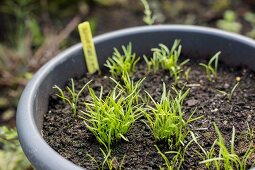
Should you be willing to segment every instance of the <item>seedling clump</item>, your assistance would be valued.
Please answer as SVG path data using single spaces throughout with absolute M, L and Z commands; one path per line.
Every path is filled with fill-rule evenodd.
M 148 112 L 145 112 L 144 114 L 148 121 L 148 123 L 145 122 L 150 129 L 154 137 L 158 141 L 167 140 L 170 148 L 177 148 L 181 145 L 184 145 L 184 140 L 188 134 L 187 125 L 191 122 L 196 120 L 200 118 L 191 119 L 193 114 L 189 117 L 187 121 L 184 120 L 184 113 L 182 110 L 184 100 L 189 93 L 189 89 L 183 92 L 184 88 L 179 91 L 175 88 L 172 88 L 176 96 L 173 96 L 170 91 L 167 92 L 165 84 L 163 82 L 163 91 L 160 102 L 156 102 L 149 93 L 147 93 L 153 103 L 155 107 L 148 106 Z
M 214 142 L 211 147 L 212 148 L 208 151 L 207 151 L 200 145 L 196 139 L 196 137 L 192 133 L 193 139 L 198 145 L 202 151 L 201 155 L 197 150 L 197 152 L 203 160 L 199 163 L 201 164 L 205 164 L 208 169 L 214 169 L 221 170 L 222 168 L 227 169 L 233 169 L 244 170 L 248 168 L 246 167 L 248 158 L 254 153 L 255 149 L 252 141 L 251 141 L 247 150 L 243 156 L 240 156 L 235 153 L 235 148 L 234 144 L 236 135 L 235 132 L 235 127 L 233 126 L 232 130 L 232 134 L 230 144 L 230 151 L 228 148 L 225 143 L 225 141 L 219 129 L 215 123 L 213 123 L 216 132 L 218 136 L 218 137 Z M 220 148 L 218 152 L 217 153 L 216 148 Z
M 128 131 L 130 127 L 141 115 L 141 110 L 139 106 L 135 106 L 133 105 L 135 98 L 131 95 L 134 94 L 138 95 L 135 89 L 129 96 L 125 96 L 123 90 L 119 90 L 116 86 L 113 91 L 108 94 L 104 99 L 102 95 L 103 93 L 103 88 L 101 88 L 100 96 L 96 96 L 96 95 L 93 89 L 89 87 L 89 91 L 93 101 L 84 102 L 87 109 L 86 111 L 82 111 L 83 115 L 84 116 L 80 116 L 85 120 L 84 122 L 86 126 L 95 136 L 100 143 L 105 147 L 107 151 L 109 151 L 113 142 L 121 139 L 121 138 L 128 142 L 128 139 L 124 136 Z
M 179 59 L 181 52 L 182 47 L 180 44 L 180 40 L 175 40 L 171 50 L 169 50 L 169 48 L 163 44 L 159 44 L 159 48 L 154 48 L 151 50 L 153 53 L 152 58 L 148 59 L 145 55 L 144 58 L 145 62 L 146 60 L 148 71 L 150 72 L 152 67 L 154 73 L 158 71 L 161 67 L 164 71 L 165 70 L 169 71 L 171 77 L 173 77 L 176 83 L 180 77 L 180 73 L 183 71 L 182 67 L 189 61 L 188 59 L 184 61 L 179 64 Z
M 132 52 L 132 45 L 130 42 L 127 47 L 123 46 L 122 45 L 123 54 L 122 54 L 115 48 L 114 47 L 114 52 L 112 57 L 109 57 L 107 61 L 106 62 L 105 67 L 107 67 L 114 78 L 115 77 L 121 76 L 124 74 L 131 74 L 135 71 L 135 67 L 137 63 L 140 59 L 139 57 L 136 57 L 136 54 Z
M 111 80 L 115 82 L 115 83 L 118 87 L 119 88 L 128 96 L 128 95 L 132 95 L 133 98 L 135 103 L 133 104 L 137 104 L 139 103 L 139 99 L 140 95 L 139 94 L 141 85 L 145 79 L 145 76 L 144 78 L 139 80 L 136 82 L 133 81 L 128 74 L 128 73 L 124 74 L 123 74 L 121 78 L 123 85 L 121 85 L 121 83 L 116 80 L 112 78 L 110 78 Z

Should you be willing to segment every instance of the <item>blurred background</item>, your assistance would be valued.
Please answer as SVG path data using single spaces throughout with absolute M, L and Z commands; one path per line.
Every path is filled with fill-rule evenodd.
M 52 58 L 62 50 L 80 41 L 77 27 L 78 23 L 85 21 L 89 21 L 92 28 L 93 35 L 97 35 L 118 29 L 149 24 L 146 20 L 145 8 L 149 8 L 152 13 L 153 24 L 178 24 L 199 25 L 213 27 L 255 38 L 255 0 L 148 0 L 146 1 L 132 0 L 35 0 L 1 0 L 0 3 L 0 127 L 0 170 L 31 169 L 29 163 L 24 156 L 17 140 L 17 134 L 15 128 L 15 114 L 19 98 L 24 87 L 38 69 L 46 62 Z

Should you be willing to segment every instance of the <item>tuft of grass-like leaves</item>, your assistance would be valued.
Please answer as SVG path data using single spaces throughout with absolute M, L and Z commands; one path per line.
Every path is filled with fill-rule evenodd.
M 85 102 L 87 110 L 83 112 L 82 110 L 83 115 L 80 117 L 84 119 L 84 122 L 89 131 L 91 131 L 97 139 L 99 143 L 100 143 L 106 148 L 107 152 L 109 151 L 113 142 L 121 139 L 121 138 L 128 142 L 128 140 L 125 136 L 131 126 L 141 115 L 141 109 L 138 105 L 134 105 L 135 96 L 132 94 L 139 95 L 135 89 L 130 95 L 126 96 L 123 90 L 119 90 L 116 85 L 113 91 L 108 94 L 104 99 L 103 96 L 103 89 L 101 86 L 101 93 L 97 97 L 93 89 L 89 87 L 89 91 L 93 101 Z
M 192 134 L 193 139 L 197 144 L 201 150 L 203 152 L 201 153 L 197 151 L 196 151 L 200 156 L 200 157 L 204 160 L 199 163 L 201 164 L 205 164 L 205 166 L 209 169 L 214 169 L 218 170 L 225 169 L 232 169 L 245 170 L 248 168 L 246 167 L 248 158 L 254 153 L 255 149 L 253 145 L 253 142 L 251 141 L 247 150 L 243 156 L 242 157 L 238 156 L 235 152 L 235 148 L 234 144 L 235 138 L 235 128 L 233 127 L 232 131 L 232 135 L 230 143 L 230 150 L 226 147 L 225 141 L 219 129 L 215 123 L 213 125 L 218 136 L 218 140 L 217 138 L 212 145 L 210 150 L 206 151 L 198 142 L 194 134 Z M 216 150 L 216 146 L 219 150 L 217 153 Z
M 130 43 L 126 46 L 128 47 L 122 46 L 123 54 L 122 54 L 115 48 L 114 47 L 114 52 L 111 58 L 110 56 L 104 65 L 106 67 L 110 70 L 109 71 L 112 75 L 114 77 L 122 76 L 122 74 L 127 74 L 125 73 L 131 74 L 135 71 L 135 67 L 137 63 L 140 59 L 140 57 L 136 57 L 136 54 L 132 52 L 132 44 Z
M 103 170 L 105 169 L 105 165 L 109 170 L 121 170 L 123 166 L 125 158 L 125 154 L 123 157 L 121 161 L 122 162 L 117 162 L 119 161 L 115 158 L 117 157 L 112 157 L 111 154 L 111 150 L 110 150 L 106 152 L 102 149 L 100 147 L 100 150 L 104 158 L 104 159 L 101 166 L 100 166 L 98 162 L 92 155 L 88 154 L 87 155 L 96 165 L 98 169 L 99 170 Z
M 219 56 L 221 53 L 222 52 L 218 52 L 209 60 L 208 64 L 200 63 L 199 64 L 199 65 L 204 67 L 206 70 L 206 75 L 209 81 L 212 81 L 212 77 L 217 77 L 218 63 Z
M 56 85 L 52 88 L 59 90 L 57 91 L 60 93 L 55 95 L 57 96 L 63 100 L 63 102 L 69 103 L 68 104 L 72 109 L 74 115 L 76 116 L 77 114 L 78 101 L 79 97 L 84 90 L 92 80 L 88 82 L 82 87 L 80 91 L 76 92 L 74 84 L 74 80 L 72 78 L 71 80 L 71 89 L 70 87 L 66 87 L 67 91 L 71 94 L 71 98 L 68 98 L 68 96 L 66 96 L 61 88 Z
M 155 145 L 154 146 L 156 147 L 158 154 L 162 157 L 165 162 L 165 164 L 167 168 L 167 170 L 177 170 L 181 169 L 183 163 L 185 159 L 185 155 L 187 151 L 188 148 L 193 141 L 193 139 L 192 139 L 183 147 L 179 147 L 177 151 L 168 151 L 164 153 Z M 170 160 L 166 155 L 166 154 L 170 154 L 172 157 Z M 160 167 L 160 170 L 164 170 L 164 168 L 162 167 Z
M 182 71 L 182 66 L 186 64 L 189 60 L 186 60 L 182 62 L 179 64 L 179 59 L 181 52 L 182 47 L 180 44 L 180 40 L 175 40 L 171 50 L 166 46 L 163 44 L 159 44 L 159 48 L 154 48 L 150 50 L 154 53 L 153 54 L 152 58 L 149 59 L 145 56 L 143 56 L 146 63 L 147 63 L 147 67 L 149 72 L 151 71 L 151 67 L 153 69 L 154 73 L 158 71 L 160 68 L 160 67 L 164 70 L 168 70 L 170 74 L 170 76 L 174 78 L 175 82 L 177 82 L 180 76 L 179 76 Z
M 139 80 L 136 82 L 133 81 L 128 74 L 128 73 L 122 75 L 121 79 L 123 83 L 123 85 L 121 85 L 121 83 L 112 78 L 109 78 L 113 81 L 114 81 L 117 86 L 127 94 L 125 95 L 132 95 L 135 103 L 133 104 L 138 104 L 138 101 L 140 96 L 139 94 L 141 85 L 146 78 L 145 76 L 144 78 Z M 134 92 L 135 90 L 135 94 Z
M 193 112 L 186 122 L 183 117 L 184 113 L 182 110 L 183 102 L 188 94 L 189 93 L 189 89 L 185 91 L 182 89 L 179 91 L 174 88 L 172 88 L 176 96 L 174 97 L 169 91 L 167 92 L 165 84 L 163 82 L 163 92 L 161 96 L 161 99 L 159 103 L 154 100 L 149 93 L 146 92 L 156 107 L 148 106 L 148 112 L 145 112 L 144 114 L 148 121 L 146 124 L 150 129 L 154 137 L 158 141 L 167 140 L 170 148 L 177 148 L 182 145 L 184 145 L 183 141 L 185 139 L 189 132 L 187 129 L 187 125 L 191 122 L 196 120 L 200 118 L 200 117 L 192 119 Z

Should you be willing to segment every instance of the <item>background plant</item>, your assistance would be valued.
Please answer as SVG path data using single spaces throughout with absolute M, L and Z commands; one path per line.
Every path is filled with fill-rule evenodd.
M 240 32 L 242 28 L 242 25 L 238 22 L 237 21 L 236 13 L 234 11 L 228 10 L 224 13 L 223 19 L 219 20 L 218 20 L 216 24 L 218 28 L 228 31 L 237 33 L 241 33 Z
M 147 0 L 141 0 L 142 3 L 144 7 L 144 15 L 143 20 L 145 24 L 149 25 L 153 25 L 155 21 L 155 16 L 153 16 L 152 12 L 148 3 Z
M 0 149 L 1 147 L 0 154 L 0 169 L 3 170 L 27 170 L 31 168 L 31 166 L 29 162 L 23 152 L 18 140 L 18 136 L 16 130 L 16 129 L 9 128 L 5 126 L 1 126 L 0 129 Z
M 122 74 L 127 74 L 125 73 L 131 74 L 135 71 L 135 67 L 137 63 L 140 59 L 139 57 L 136 57 L 136 54 L 132 52 L 132 44 L 130 43 L 126 46 L 128 47 L 122 46 L 123 54 L 122 54 L 115 48 L 114 47 L 114 52 L 112 56 L 107 59 L 105 64 L 103 65 L 108 68 L 109 68 L 109 72 L 115 77 L 122 76 Z
M 248 13 L 245 13 L 244 18 L 246 21 L 250 23 L 252 28 L 251 29 L 247 34 L 249 36 L 253 38 L 255 38 L 255 13 L 250 12 L 246 12 Z
M 111 152 L 111 150 L 110 150 L 107 152 L 106 152 L 102 149 L 100 147 L 100 150 L 104 158 L 104 159 L 101 166 L 100 166 L 98 162 L 94 157 L 89 154 L 86 155 L 97 165 L 98 170 L 104 170 L 106 166 L 109 170 L 121 170 L 123 166 L 125 159 L 125 154 L 123 157 L 120 163 L 118 161 L 116 157 L 112 157 Z

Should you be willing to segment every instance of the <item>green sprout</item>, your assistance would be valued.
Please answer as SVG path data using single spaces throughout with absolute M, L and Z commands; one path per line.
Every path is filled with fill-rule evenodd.
M 152 68 L 154 73 L 155 73 L 159 70 L 160 66 L 161 57 L 160 59 L 159 56 L 155 53 L 153 53 L 153 55 L 149 60 L 144 54 L 143 57 L 145 61 L 147 66 L 148 72 L 151 72 L 151 68 Z
M 187 81 L 188 81 L 191 69 L 190 67 L 186 69 L 184 73 L 184 76 Z
M 223 168 L 224 166 L 224 169 L 234 169 L 243 170 L 247 169 L 246 166 L 248 158 L 254 153 L 255 149 L 253 145 L 253 142 L 251 141 L 247 150 L 243 156 L 241 157 L 236 154 L 234 148 L 235 148 L 234 144 L 235 138 L 235 128 L 233 127 L 232 131 L 232 135 L 230 143 L 230 150 L 226 147 L 224 139 L 219 129 L 215 123 L 213 124 L 218 137 L 219 138 L 215 140 L 209 152 L 205 151 L 201 145 L 197 142 L 196 138 L 193 133 L 193 139 L 198 145 L 202 151 L 204 155 L 200 154 L 201 158 L 202 157 L 203 161 L 200 162 L 200 164 L 205 164 L 208 169 L 215 169 L 219 170 Z M 219 151 L 217 154 L 216 151 L 216 145 L 219 149 Z
M 156 145 L 154 145 L 156 148 L 159 155 L 164 159 L 166 167 L 167 167 L 167 170 L 177 170 L 181 169 L 181 167 L 185 159 L 185 155 L 187 151 L 188 148 L 193 141 L 193 139 L 189 141 L 184 148 L 180 147 L 179 146 L 178 151 L 168 151 L 164 153 L 161 151 L 160 150 Z M 174 155 L 171 159 L 170 161 L 167 156 L 165 155 L 168 154 Z M 160 167 L 160 170 L 164 170 L 164 168 L 162 167 Z
M 79 97 L 84 90 L 87 86 L 92 80 L 86 83 L 77 94 L 74 86 L 74 81 L 75 80 L 71 79 L 71 89 L 70 87 L 66 87 L 67 91 L 71 94 L 71 98 L 70 98 L 64 94 L 63 90 L 59 87 L 56 84 L 53 88 L 58 90 L 59 94 L 56 94 L 56 96 L 57 96 L 63 100 L 63 102 L 67 102 L 70 106 L 73 112 L 73 115 L 77 115 L 77 113 L 78 101 Z
M 134 99 L 134 103 L 135 101 L 137 105 L 138 104 L 138 100 L 140 96 L 139 94 L 140 90 L 140 87 L 142 83 L 146 78 L 141 79 L 136 82 L 133 81 L 128 74 L 128 73 L 124 74 L 123 74 L 121 78 L 123 82 L 124 85 L 121 85 L 120 82 L 116 81 L 115 79 L 111 78 L 110 79 L 115 82 L 116 85 L 128 95 L 132 94 L 132 95 Z
M 144 15 L 143 19 L 144 23 L 146 23 L 148 25 L 153 25 L 155 21 L 155 16 L 152 15 L 152 12 L 147 1 L 148 0 L 141 0 L 142 3 L 144 7 Z
M 153 53 L 153 55 L 151 59 L 150 60 L 145 56 L 144 55 L 144 59 L 150 72 L 152 66 L 154 73 L 159 70 L 159 69 L 161 66 L 163 70 L 168 70 L 170 74 L 171 77 L 174 77 L 175 83 L 176 83 L 179 78 L 179 76 L 182 71 L 182 66 L 186 64 L 189 60 L 186 60 L 179 64 L 180 63 L 178 63 L 181 52 L 182 47 L 180 44 L 180 40 L 175 40 L 171 50 L 167 49 L 169 48 L 163 44 L 159 44 L 159 48 L 154 48 L 151 50 Z
M 253 128 L 251 129 L 247 121 L 247 132 L 246 133 L 249 138 L 247 138 L 251 141 L 252 141 L 254 136 L 255 130 Z
M 148 107 L 149 113 L 145 112 L 144 114 L 148 121 L 148 124 L 146 121 L 145 123 L 150 129 L 154 137 L 157 141 L 163 140 L 167 140 L 170 148 L 174 147 L 178 148 L 180 145 L 184 145 L 184 140 L 188 134 L 189 132 L 187 129 L 187 125 L 191 122 L 196 120 L 200 118 L 200 117 L 192 119 L 193 112 L 186 122 L 183 117 L 184 116 L 184 112 L 182 110 L 183 102 L 189 92 L 189 89 L 184 92 L 183 93 L 183 88 L 179 91 L 174 88 L 175 87 L 172 88 L 176 95 L 176 97 L 173 97 L 170 93 L 170 91 L 166 91 L 165 83 L 163 83 L 163 92 L 161 98 L 160 103 L 156 102 L 151 96 L 150 94 L 146 92 L 154 104 L 156 108 L 149 106 Z
M 180 147 L 179 150 L 177 151 L 171 151 L 164 153 L 155 145 L 156 148 L 158 153 L 163 159 L 165 162 L 165 164 L 167 168 L 167 170 L 171 170 L 180 169 L 180 167 L 182 163 L 183 162 L 178 162 L 182 160 L 183 159 L 179 160 L 179 158 L 182 156 L 181 153 Z M 167 156 L 166 155 L 166 154 L 170 154 L 174 155 L 170 161 Z M 164 168 L 162 167 L 160 167 L 160 170 L 164 170 Z
M 199 65 L 204 67 L 206 70 L 206 75 L 209 81 L 212 81 L 212 77 L 217 77 L 218 63 L 219 56 L 221 53 L 222 52 L 218 52 L 209 60 L 208 64 L 206 64 L 200 63 Z
M 134 106 L 134 98 L 133 94 L 138 95 L 135 90 L 129 96 L 124 96 L 124 92 L 122 90 L 118 90 L 117 85 L 113 91 L 108 94 L 104 99 L 102 98 L 103 94 L 103 89 L 102 87 L 98 98 L 93 89 L 89 87 L 89 91 L 93 101 L 85 102 L 86 109 L 88 110 L 84 112 L 82 111 L 83 115 L 79 117 L 84 118 L 84 122 L 88 130 L 92 132 L 100 144 L 101 143 L 105 148 L 109 151 L 113 142 L 122 139 L 128 142 L 128 139 L 124 136 L 128 131 L 131 126 L 141 115 L 141 108 L 138 106 Z
M 232 99 L 234 92 L 238 86 L 239 84 L 239 82 L 237 82 L 233 87 L 229 93 L 221 90 L 216 90 L 225 96 L 227 96 L 228 100 L 231 101 L 232 101 Z
M 104 160 L 102 164 L 102 166 L 100 166 L 98 162 L 94 157 L 89 154 L 86 155 L 97 165 L 98 170 L 103 170 L 105 169 L 105 165 L 107 165 L 107 168 L 110 170 L 121 170 L 123 166 L 125 158 L 125 154 L 123 157 L 120 163 L 117 161 L 116 157 L 111 158 L 111 150 L 110 150 L 107 152 L 106 152 L 102 149 L 100 148 L 101 153 L 103 154 Z
M 123 54 L 124 52 L 123 56 L 115 47 L 114 50 L 113 56 L 108 58 L 108 59 L 104 65 L 105 67 L 109 68 L 109 71 L 112 75 L 114 77 L 122 76 L 122 74 L 127 74 L 125 73 L 131 74 L 135 71 L 135 67 L 137 63 L 140 59 L 140 57 L 136 57 L 136 53 L 132 53 L 132 44 L 130 43 L 126 46 L 128 47 L 122 46 Z

